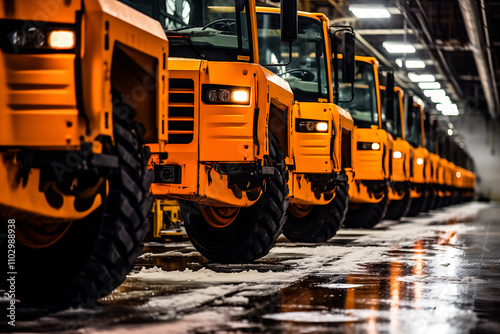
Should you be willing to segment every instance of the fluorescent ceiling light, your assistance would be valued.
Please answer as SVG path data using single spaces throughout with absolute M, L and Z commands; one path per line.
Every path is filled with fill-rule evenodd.
M 415 47 L 413 45 L 394 42 L 383 42 L 383 47 L 390 53 L 415 53 L 416 51 Z
M 447 104 L 451 104 L 451 101 L 449 97 L 447 96 L 432 96 L 431 99 L 432 102 L 435 103 Z
M 440 83 L 438 82 L 421 82 L 418 84 L 421 89 L 440 89 L 441 87 Z
M 430 74 L 426 74 L 418 75 L 414 73 L 409 73 L 408 76 L 411 81 L 416 82 L 433 82 L 435 81 L 435 77 L 434 76 Z
M 446 96 L 446 92 L 442 89 L 437 89 L 435 90 L 424 90 L 423 92 L 425 96 L 430 97 L 444 97 Z
M 441 107 L 442 110 L 441 111 L 443 115 L 448 116 L 458 116 L 459 114 L 458 108 L 456 104 L 443 104 Z
M 389 11 L 384 7 L 383 6 L 371 5 L 351 5 L 350 4 L 349 9 L 357 18 L 389 18 L 391 15 Z
M 406 60 L 405 65 L 406 63 L 406 68 L 420 68 L 418 69 L 425 68 L 425 66 L 426 66 L 424 61 L 415 59 L 409 59 L 411 60 Z M 403 67 L 403 63 L 402 59 L 396 59 L 396 63 L 399 67 Z
M 414 101 L 420 105 L 425 105 L 425 104 L 422 99 L 417 96 L 415 96 L 414 99 Z

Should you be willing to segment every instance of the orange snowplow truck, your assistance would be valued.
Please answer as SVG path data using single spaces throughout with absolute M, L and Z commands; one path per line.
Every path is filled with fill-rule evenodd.
M 152 204 L 149 192 L 152 175 L 148 170 L 149 153 L 142 142 L 166 142 L 167 136 L 161 127 L 156 132 L 156 124 L 167 118 L 168 75 L 167 71 L 168 41 L 159 22 L 165 17 L 148 17 L 125 3 L 113 0 L 25 1 L 2 0 L 0 6 L 0 212 L 1 228 L 15 238 L 15 262 L 9 264 L 8 272 L 16 273 L 16 298 L 24 301 L 57 303 L 62 300 L 76 303 L 94 300 L 108 293 L 120 284 L 131 269 L 135 258 L 142 251 L 142 240 L 149 227 L 146 218 Z M 146 7 L 153 7 L 153 2 L 143 2 L 144 12 L 149 12 Z M 2 246 L 6 244 L 5 235 L 2 231 Z
M 413 101 L 413 97 L 409 96 L 406 106 L 407 110 L 406 119 L 408 132 L 407 141 L 414 147 L 413 171 L 413 175 L 411 183 L 411 197 L 412 199 L 410 209 L 408 212 L 408 216 L 416 216 L 425 209 L 428 196 L 429 187 L 428 183 L 429 181 L 427 168 L 431 168 L 429 160 L 429 152 L 425 147 L 424 115 L 423 110 L 423 106 Z
M 280 45 L 279 40 L 280 18 L 278 9 L 257 7 L 257 14 L 260 62 L 288 82 L 294 93 L 295 102 L 291 122 L 291 132 L 293 157 L 290 161 L 289 194 L 290 203 L 287 220 L 283 228 L 284 235 L 292 241 L 303 242 L 324 242 L 333 237 L 340 227 L 345 217 L 348 201 L 348 174 L 352 174 L 351 153 L 351 144 L 354 125 L 350 114 L 333 103 L 333 87 L 331 66 L 330 36 L 334 38 L 333 33 L 343 33 L 344 55 L 354 50 L 354 35 L 349 29 L 342 31 L 333 30 L 330 35 L 329 21 L 324 14 L 299 12 L 297 40 L 292 43 L 292 59 L 287 59 L 288 54 L 287 45 Z M 343 76 L 343 82 L 347 83 L 346 77 L 354 78 L 354 51 L 345 69 L 347 74 Z
M 439 132 L 437 119 L 428 112 L 424 112 L 424 119 L 425 146 L 429 153 L 429 156 L 427 161 L 425 173 L 427 181 L 426 181 L 428 189 L 426 203 L 422 211 L 427 212 L 435 208 L 437 204 L 439 195 L 439 190 L 441 186 L 440 181 L 440 169 L 444 167 L 441 165 L 441 159 L 439 155 L 437 141 Z
M 411 164 L 413 160 L 413 147 L 405 139 L 404 104 L 404 91 L 399 87 L 394 87 L 394 106 L 392 116 L 384 107 L 382 117 L 386 130 L 393 136 L 394 140 L 392 159 L 392 165 L 391 186 L 389 192 L 389 204 L 385 218 L 393 220 L 398 220 L 406 215 L 410 209 L 411 201 L 411 192 L 410 194 L 412 170 Z
M 352 165 L 355 172 L 354 182 L 349 188 L 350 203 L 344 226 L 355 228 L 371 228 L 381 221 L 386 214 L 388 203 L 388 195 L 392 165 L 391 160 L 393 148 L 393 137 L 383 129 L 381 117 L 381 106 L 382 102 L 381 98 L 378 60 L 372 57 L 356 56 L 356 73 L 353 92 L 355 96 L 351 102 L 339 103 L 341 107 L 349 111 L 354 121 L 354 138 L 352 146 Z M 352 93 L 350 87 L 340 87 L 340 95 L 342 100 L 348 100 Z
M 187 234 L 198 251 L 210 260 L 222 262 L 248 262 L 266 255 L 275 242 L 285 221 L 288 204 L 287 172 L 285 159 L 290 156 L 290 133 L 293 93 L 285 80 L 259 65 L 255 0 L 204 0 L 200 1 L 177 1 L 178 6 L 168 7 L 165 27 L 170 46 L 168 116 L 158 125 L 168 136 L 167 145 L 152 146 L 153 156 L 150 167 L 155 170 L 151 192 L 155 196 L 179 199 Z M 297 35 L 297 1 L 282 1 L 281 16 L 281 41 L 293 42 Z

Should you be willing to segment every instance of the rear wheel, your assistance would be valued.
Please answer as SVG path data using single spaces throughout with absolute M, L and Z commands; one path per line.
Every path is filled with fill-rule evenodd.
M 289 202 L 287 198 L 288 192 L 287 180 L 288 171 L 277 168 L 274 174 L 265 180 L 265 190 L 257 202 L 250 207 L 238 208 L 204 206 L 194 202 L 186 201 L 181 202 L 182 215 L 185 221 L 186 232 L 194 246 L 203 256 L 213 261 L 227 263 L 246 263 L 265 256 L 274 245 L 280 233 L 286 218 L 286 212 Z M 275 166 L 285 166 L 284 156 L 280 149 L 274 136 L 270 136 L 270 161 Z
M 411 205 L 411 196 L 409 187 L 405 187 L 404 191 L 405 194 L 402 200 L 391 201 L 388 207 L 385 219 L 394 220 L 398 220 L 407 215 Z
M 388 201 L 387 188 L 381 201 L 377 203 L 366 203 L 359 205 L 356 209 L 350 208 L 347 213 L 346 218 L 344 222 L 344 226 L 348 228 L 360 228 L 371 229 L 383 219 L 387 211 L 388 205 Z
M 54 227 L 32 228 L 33 224 L 22 219 L 16 220 L 20 234 L 16 246 L 16 267 L 17 271 L 16 294 L 22 301 L 34 304 L 57 304 L 65 303 L 74 304 L 89 303 L 108 294 L 123 281 L 132 268 L 135 259 L 143 249 L 142 241 L 149 227 L 147 216 L 153 202 L 148 193 L 153 174 L 147 169 L 149 151 L 141 144 L 145 128 L 133 122 L 134 112 L 128 105 L 117 105 L 113 112 L 114 122 L 115 147 L 110 148 L 119 160 L 119 168 L 113 171 L 106 180 L 99 185 L 94 196 L 100 195 L 103 203 L 99 208 L 83 219 Z
M 329 204 L 321 206 L 307 206 L 290 204 L 288 211 L 288 218 L 283 228 L 283 233 L 290 241 L 297 242 L 307 242 L 316 243 L 325 242 L 336 235 L 336 233 L 340 228 L 345 219 L 348 207 L 349 198 L 348 191 L 348 183 L 340 183 L 335 190 L 335 197 Z

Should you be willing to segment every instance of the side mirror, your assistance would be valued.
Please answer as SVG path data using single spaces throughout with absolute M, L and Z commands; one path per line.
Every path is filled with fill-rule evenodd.
M 395 96 L 394 91 L 394 75 L 392 71 L 388 71 L 386 75 L 386 116 L 388 120 L 393 120 L 395 119 L 394 114 L 394 100 Z
M 429 112 L 425 112 L 424 117 L 424 130 L 426 134 L 430 133 L 431 129 L 430 117 L 430 113 Z
M 342 43 L 343 57 L 342 65 L 343 83 L 354 83 L 355 79 L 355 34 L 350 31 L 343 31 Z M 336 52 L 336 50 L 333 51 Z
M 298 23 L 297 4 L 297 0 L 281 0 L 281 14 L 280 18 L 281 34 L 281 38 L 282 42 L 293 42 L 297 39 L 298 35 Z

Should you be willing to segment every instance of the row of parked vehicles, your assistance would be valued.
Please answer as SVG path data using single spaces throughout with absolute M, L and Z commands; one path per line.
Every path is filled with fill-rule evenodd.
M 197 250 L 212 262 L 250 262 L 267 254 L 282 231 L 291 241 L 323 242 L 334 236 L 342 224 L 349 227 L 371 228 L 385 217 L 395 219 L 473 198 L 475 183 L 471 159 L 406 92 L 395 86 L 392 69 L 381 68 L 375 58 L 355 56 L 354 33 L 349 27 L 332 27 L 324 14 L 297 12 L 296 1 L 282 1 L 281 9 L 256 7 L 254 0 L 88 0 L 47 3 L 34 1 L 1 1 L 0 104 L 0 217 L 3 229 L 15 221 L 15 265 L 6 272 L 16 272 L 16 294 L 22 300 L 38 303 L 87 302 L 106 295 L 122 282 L 142 248 L 143 239 L 149 228 L 148 215 L 156 198 L 155 215 L 163 214 L 161 201 L 175 199 L 181 207 L 169 213 L 182 216 L 189 237 Z

